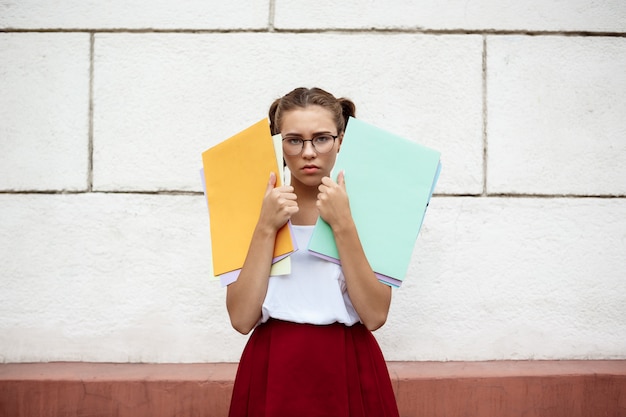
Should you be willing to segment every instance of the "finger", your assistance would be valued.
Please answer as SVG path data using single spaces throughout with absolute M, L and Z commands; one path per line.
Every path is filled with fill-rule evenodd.
M 341 187 L 345 188 L 345 174 L 344 170 L 343 170 L 339 172 L 337 180 L 338 185 L 342 186 Z
M 294 200 L 296 199 L 290 199 L 282 198 L 277 202 L 281 205 L 286 206 L 297 206 L 297 201 Z
M 267 186 L 266 191 L 266 195 L 270 193 L 272 189 L 274 189 L 276 182 L 276 175 L 273 171 L 272 173 L 271 171 Z
M 296 201 L 297 199 L 297 195 L 294 193 L 283 193 L 282 196 L 284 199 L 292 201 Z
M 332 186 L 332 185 L 334 182 L 330 177 L 326 176 L 322 178 L 322 184 L 328 186 Z
M 292 186 L 282 186 L 274 188 L 281 193 L 285 194 L 292 193 L 293 193 L 294 190 Z

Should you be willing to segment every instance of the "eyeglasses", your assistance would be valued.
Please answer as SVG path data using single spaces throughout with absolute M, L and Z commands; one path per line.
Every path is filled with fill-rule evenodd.
M 283 139 L 283 150 L 286 155 L 293 156 L 300 154 L 304 147 L 304 142 L 311 142 L 312 145 L 315 151 L 319 153 L 328 153 L 333 148 L 335 139 L 337 139 L 338 135 L 322 134 L 311 139 L 306 140 L 300 137 L 294 136 L 288 136 Z

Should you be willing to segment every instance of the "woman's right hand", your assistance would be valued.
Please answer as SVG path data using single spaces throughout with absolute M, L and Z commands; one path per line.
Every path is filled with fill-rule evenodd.
M 297 202 L 297 197 L 292 186 L 285 186 L 275 187 L 276 183 L 276 174 L 272 172 L 269 179 L 262 205 L 259 221 L 259 226 L 267 227 L 270 231 L 276 231 L 286 224 L 294 214 L 298 212 L 299 208 Z
M 299 212 L 293 187 L 289 186 L 276 187 L 276 175 L 271 172 L 265 193 L 258 222 L 255 228 L 245 261 L 237 280 L 228 286 L 226 301 L 228 311 L 232 326 L 242 334 L 248 334 L 258 322 L 261 315 L 263 302 L 266 294 L 277 231 L 286 224 L 293 214 Z

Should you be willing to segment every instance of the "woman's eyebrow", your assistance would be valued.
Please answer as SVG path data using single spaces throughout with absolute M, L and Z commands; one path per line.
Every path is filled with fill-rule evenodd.
M 325 134 L 331 134 L 331 131 L 329 130 L 325 130 L 323 131 L 314 132 L 312 135 L 313 136 L 317 136 Z M 293 136 L 302 137 L 304 136 L 298 133 L 286 133 L 282 136 L 288 137 L 286 136 Z

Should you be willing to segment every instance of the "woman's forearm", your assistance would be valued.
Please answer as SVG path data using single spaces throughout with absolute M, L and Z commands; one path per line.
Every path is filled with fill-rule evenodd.
M 276 237 L 279 229 L 287 223 L 291 216 L 298 211 L 297 197 L 293 192 L 293 187 L 285 186 L 274 188 L 276 181 L 276 175 L 271 173 L 267 186 L 260 216 L 254 231 L 244 264 L 237 280 L 228 286 L 226 303 L 232 326 L 241 333 L 246 334 L 252 330 L 261 316 L 262 306 L 267 290 Z
M 381 327 L 386 321 L 391 301 L 391 287 L 380 282 L 374 274 L 362 247 L 355 224 L 351 221 L 334 226 L 333 230 L 346 283 L 349 296 L 354 307 L 365 326 L 372 331 Z
M 260 318 L 262 306 L 267 290 L 276 236 L 276 231 L 256 226 L 246 258 L 237 280 L 227 287 L 226 304 L 232 326 L 242 334 L 247 334 L 252 330 Z
M 346 281 L 347 289 L 352 303 L 363 323 L 369 330 L 375 330 L 381 327 L 386 321 L 391 301 L 391 288 L 378 280 L 367 259 L 357 232 L 356 226 L 352 217 L 345 185 L 345 177 L 343 171 L 338 174 L 337 183 L 328 177 L 323 178 L 319 190 L 317 206 L 321 216 L 332 228 L 341 261 L 342 268 Z

